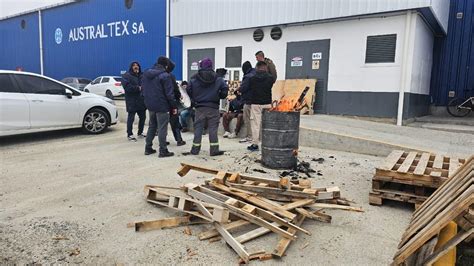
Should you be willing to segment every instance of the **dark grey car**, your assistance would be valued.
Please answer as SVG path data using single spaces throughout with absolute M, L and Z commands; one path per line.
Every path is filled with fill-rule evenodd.
M 88 79 L 86 78 L 72 77 L 68 77 L 63 79 L 60 81 L 75 88 L 81 91 L 83 91 L 85 86 L 92 82 Z

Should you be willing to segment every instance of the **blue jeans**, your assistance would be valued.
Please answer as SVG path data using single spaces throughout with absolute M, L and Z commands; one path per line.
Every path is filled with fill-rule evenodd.
M 180 123 L 183 128 L 188 128 L 188 124 L 187 122 L 190 116 L 194 122 L 194 110 L 191 108 L 185 108 L 187 109 L 183 109 L 180 113 Z

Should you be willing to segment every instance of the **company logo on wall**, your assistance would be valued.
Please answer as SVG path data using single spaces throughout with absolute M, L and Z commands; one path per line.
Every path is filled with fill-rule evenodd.
M 88 26 L 84 26 L 73 28 L 69 30 L 68 41 L 71 42 L 100 39 L 108 38 L 121 37 L 143 34 L 148 33 L 145 29 L 143 22 L 130 22 L 128 19 L 123 21 L 119 21 Z M 62 42 L 62 32 L 60 28 L 57 28 L 55 34 L 56 43 L 59 44 Z M 58 43 L 58 36 L 60 34 L 60 40 Z
M 62 42 L 63 35 L 62 34 L 62 30 L 59 28 L 58 27 L 55 31 L 55 41 L 58 45 L 59 44 Z

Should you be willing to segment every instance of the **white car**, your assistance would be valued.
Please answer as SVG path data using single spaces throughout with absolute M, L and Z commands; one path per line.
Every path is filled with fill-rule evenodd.
M 84 88 L 84 91 L 107 97 L 108 98 L 113 99 L 113 97 L 120 96 L 124 95 L 124 89 L 121 84 L 122 78 L 117 76 L 102 76 L 95 79 L 89 84 Z
M 116 124 L 118 120 L 118 113 L 114 101 L 105 97 L 79 91 L 67 85 L 53 79 L 40 75 L 32 73 L 0 70 L 0 136 L 2 136 L 70 128 L 82 128 L 86 133 L 95 134 L 101 133 L 111 125 Z

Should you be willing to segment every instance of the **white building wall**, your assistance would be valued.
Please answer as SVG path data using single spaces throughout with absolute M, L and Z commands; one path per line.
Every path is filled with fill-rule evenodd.
M 447 31 L 448 22 L 449 0 L 204 0 L 171 0 L 171 35 L 175 36 L 250 28 L 284 24 L 358 16 L 364 16 L 370 14 L 400 11 L 411 9 L 426 8 L 430 9 L 442 28 Z
M 433 34 L 424 21 L 420 16 L 415 16 L 414 25 L 413 48 L 411 54 L 412 61 L 411 64 L 411 79 L 409 92 L 419 94 L 429 95 L 430 91 L 430 85 L 433 56 L 433 52 L 434 38 Z
M 405 13 L 386 17 L 366 18 L 344 21 L 305 25 L 282 27 L 283 32 L 281 40 L 275 41 L 270 38 L 270 28 L 264 28 L 265 36 L 261 42 L 255 42 L 252 36 L 253 30 L 251 29 L 183 36 L 183 66 L 186 66 L 183 73 L 184 79 L 187 79 L 187 49 L 215 48 L 216 68 L 225 67 L 225 47 L 242 46 L 242 62 L 248 60 L 255 64 L 255 51 L 263 50 L 266 56 L 272 59 L 276 66 L 279 79 L 285 79 L 286 47 L 286 42 L 326 39 L 330 39 L 330 50 L 328 84 L 328 91 L 356 91 L 379 92 L 398 92 L 400 86 L 402 47 L 404 38 L 405 22 Z M 383 34 L 397 34 L 397 43 L 395 63 L 373 64 L 365 64 L 366 39 L 368 35 L 380 35 Z

